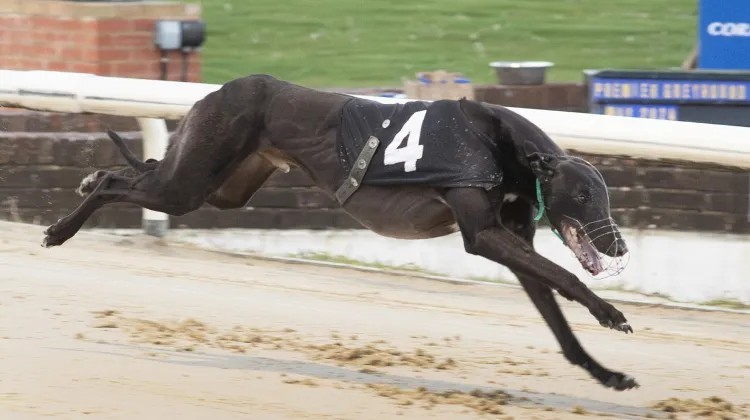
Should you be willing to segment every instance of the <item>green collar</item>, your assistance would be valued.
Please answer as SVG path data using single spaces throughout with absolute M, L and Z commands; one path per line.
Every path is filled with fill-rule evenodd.
M 544 200 L 542 193 L 540 180 L 537 177 L 536 182 L 536 193 L 538 205 L 537 213 L 533 219 L 538 222 L 543 217 L 545 209 Z
M 541 188 L 541 182 L 537 177 L 536 182 L 536 193 L 538 205 L 537 213 L 534 217 L 534 221 L 538 222 L 543 217 L 545 210 L 545 206 Z M 555 235 L 564 243 L 563 239 L 556 229 L 550 225 L 550 228 Z

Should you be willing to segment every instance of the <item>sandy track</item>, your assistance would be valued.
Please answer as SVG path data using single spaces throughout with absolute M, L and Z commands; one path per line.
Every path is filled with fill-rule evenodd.
M 710 412 L 714 418 L 741 418 L 748 415 L 750 375 L 750 319 L 748 315 L 618 304 L 636 330 L 629 336 L 599 327 L 585 309 L 565 301 L 564 309 L 585 347 L 604 365 L 636 376 L 642 388 L 621 393 L 604 389 L 559 354 L 555 340 L 521 290 L 504 286 L 451 284 L 422 279 L 224 255 L 145 239 L 82 233 L 60 248 L 40 249 L 42 227 L 0 223 L 0 419 L 33 419 L 53 415 L 63 418 L 161 419 L 176 415 L 183 419 L 402 418 L 536 418 L 545 419 L 611 416 L 618 418 L 661 417 L 669 414 L 651 407 L 658 401 L 679 397 L 665 406 L 690 410 L 676 417 L 689 418 Z M 699 404 L 692 406 L 684 399 L 695 399 Z

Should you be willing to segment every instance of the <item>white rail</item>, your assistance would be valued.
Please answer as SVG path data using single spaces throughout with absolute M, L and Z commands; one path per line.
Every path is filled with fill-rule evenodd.
M 562 147 L 594 154 L 612 154 L 649 158 L 680 159 L 750 168 L 750 128 L 743 127 L 633 118 L 530 109 L 512 108 L 542 128 Z M 0 70 L 0 105 L 61 112 L 79 113 L 84 112 L 125 116 L 176 119 L 181 118 L 195 102 L 221 85 L 106 77 L 88 74 L 41 71 L 16 71 Z M 403 102 L 409 100 L 353 95 L 382 102 Z
M 542 128 L 562 147 L 595 154 L 612 154 L 651 158 L 680 159 L 750 168 L 750 128 L 685 122 L 657 120 L 517 108 L 512 108 Z M 195 102 L 221 85 L 106 77 L 87 74 L 43 71 L 16 71 L 0 70 L 0 105 L 61 112 L 79 113 L 84 112 L 125 116 L 176 119 L 181 118 Z M 353 95 L 382 102 L 403 102 L 409 100 Z
M 142 132 L 143 142 L 143 160 L 151 158 L 158 160 L 163 159 L 168 145 L 169 134 L 168 129 L 164 120 L 155 118 L 139 117 L 137 119 Z M 168 214 L 157 212 L 143 207 L 142 214 L 142 226 L 145 233 L 149 235 L 161 237 L 165 235 L 168 229 L 169 221 Z

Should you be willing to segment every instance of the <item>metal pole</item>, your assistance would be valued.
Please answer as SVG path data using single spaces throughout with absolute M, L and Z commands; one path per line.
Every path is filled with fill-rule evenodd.
M 168 144 L 169 134 L 167 128 L 166 123 L 163 119 L 149 118 L 138 118 L 137 120 L 142 131 L 143 143 L 143 156 L 144 160 L 150 158 L 158 160 L 163 159 Z M 169 227 L 169 217 L 167 214 L 154 211 L 144 208 L 142 218 L 142 227 L 145 233 L 152 236 L 161 237 L 165 235 Z

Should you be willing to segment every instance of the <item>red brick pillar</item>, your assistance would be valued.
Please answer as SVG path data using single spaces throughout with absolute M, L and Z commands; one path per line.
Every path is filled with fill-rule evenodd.
M 160 19 L 200 19 L 200 5 L 169 2 L 127 2 L 119 3 L 97 2 L 76 2 L 57 0 L 0 0 L 0 69 L 15 70 L 49 70 L 94 73 L 98 75 L 153 79 L 161 79 L 160 57 L 162 53 L 153 45 L 154 23 Z M 167 76 L 169 80 L 182 80 L 182 55 L 178 52 L 173 52 L 168 55 L 169 60 Z M 200 52 L 191 52 L 188 57 L 187 81 L 200 82 Z

